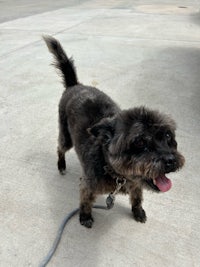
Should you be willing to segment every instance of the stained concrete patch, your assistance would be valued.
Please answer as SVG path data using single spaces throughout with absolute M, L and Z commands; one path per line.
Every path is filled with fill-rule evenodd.
M 196 14 L 199 12 L 199 8 L 192 6 L 178 5 L 167 5 L 161 4 L 163 5 L 156 4 L 158 5 L 140 5 L 135 8 L 135 10 L 146 13 L 153 14 L 161 14 L 183 15 L 187 15 Z

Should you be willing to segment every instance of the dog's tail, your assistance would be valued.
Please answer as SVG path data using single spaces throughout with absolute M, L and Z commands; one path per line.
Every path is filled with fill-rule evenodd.
M 50 36 L 43 36 L 44 41 L 45 41 L 48 48 L 50 52 L 54 55 L 55 61 L 54 65 L 60 70 L 64 81 L 65 88 L 76 85 L 78 84 L 78 81 L 75 68 L 73 63 L 73 59 L 72 58 L 68 58 L 61 45 L 56 39 Z

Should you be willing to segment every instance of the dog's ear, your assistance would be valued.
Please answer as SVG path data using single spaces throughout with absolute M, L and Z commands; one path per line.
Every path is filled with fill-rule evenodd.
M 102 143 L 107 144 L 109 144 L 111 140 L 114 135 L 115 129 L 115 119 L 105 118 L 107 119 L 102 119 L 101 121 L 90 128 L 88 130 L 89 134 L 93 135 L 95 138 L 99 139 Z

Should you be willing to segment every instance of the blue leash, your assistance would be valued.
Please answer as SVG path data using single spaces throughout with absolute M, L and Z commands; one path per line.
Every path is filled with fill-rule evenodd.
M 57 233 L 56 237 L 52 246 L 47 255 L 40 264 L 39 267 L 43 267 L 47 266 L 47 265 L 53 256 L 60 242 L 62 235 L 62 234 L 67 223 L 74 215 L 78 213 L 79 209 L 78 207 L 77 209 L 75 209 L 66 216 L 60 226 Z M 107 207 L 98 205 L 94 205 L 93 208 L 98 209 L 102 209 L 106 210 L 110 209 L 109 204 Z

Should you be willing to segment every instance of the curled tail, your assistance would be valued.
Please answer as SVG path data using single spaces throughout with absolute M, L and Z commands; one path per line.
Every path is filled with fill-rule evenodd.
M 45 41 L 48 48 L 50 52 L 54 55 L 55 61 L 55 65 L 61 72 L 64 82 L 65 88 L 76 85 L 78 84 L 78 81 L 75 68 L 73 62 L 72 58 L 68 58 L 61 45 L 56 39 L 50 36 L 43 36 L 44 41 Z

